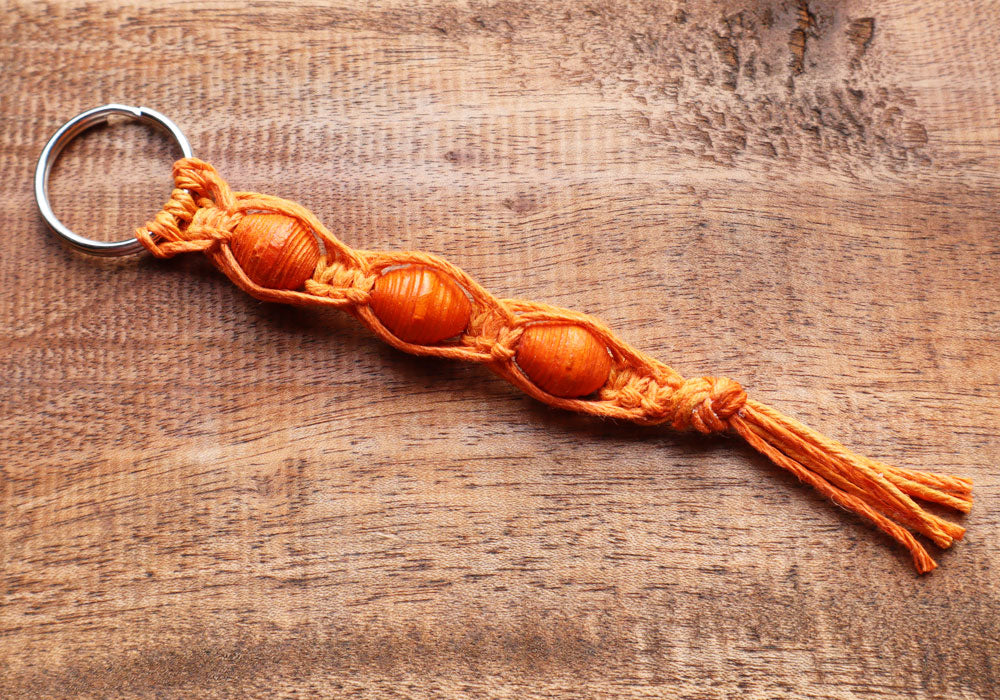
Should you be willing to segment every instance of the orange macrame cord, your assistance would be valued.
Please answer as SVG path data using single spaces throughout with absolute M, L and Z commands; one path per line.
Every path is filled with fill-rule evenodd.
M 866 518 L 910 551 L 917 571 L 925 574 L 937 565 L 907 528 L 922 534 L 944 549 L 963 536 L 964 529 L 920 508 L 913 497 L 969 513 L 972 481 L 958 477 L 901 469 L 866 458 L 769 407 L 747 397 L 739 383 L 724 377 L 683 378 L 670 367 L 624 343 L 600 322 L 587 315 L 530 301 L 496 298 L 455 265 L 428 253 L 353 250 L 332 235 L 312 213 L 294 202 L 262 194 L 233 192 L 211 165 L 190 157 L 174 164 L 175 191 L 155 219 L 136 230 L 136 238 L 157 257 L 164 258 L 187 252 L 202 251 L 238 286 L 259 300 L 299 305 L 336 307 L 350 313 L 388 344 L 408 353 L 481 363 L 534 398 L 554 407 L 649 425 L 666 423 L 675 429 L 711 433 L 734 432 L 761 453 L 843 507 Z M 407 342 L 389 329 L 373 310 L 373 291 L 384 271 L 408 266 L 434 272 L 428 277 L 460 286 L 471 301 L 467 326 L 457 337 L 430 344 Z M 557 331 L 566 327 L 582 329 L 611 357 L 606 379 L 589 398 L 560 397 L 543 389 L 516 360 L 524 334 L 547 327 Z M 245 216 L 278 215 L 314 235 L 325 249 L 312 249 L 301 240 L 282 250 L 284 267 L 308 270 L 306 255 L 316 256 L 314 271 L 297 289 L 277 289 L 256 284 L 233 253 L 233 236 L 267 236 L 267 226 L 239 227 Z M 268 252 L 265 244 L 252 237 L 245 245 Z M 297 233 L 290 228 L 284 233 L 291 241 Z

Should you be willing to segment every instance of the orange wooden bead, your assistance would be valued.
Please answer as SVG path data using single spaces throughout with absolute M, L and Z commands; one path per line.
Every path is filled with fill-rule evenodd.
M 566 398 L 582 397 L 592 393 L 604 385 L 609 376 L 612 364 L 608 349 L 587 329 L 574 323 L 533 325 L 526 328 L 518 344 L 515 357 L 518 366 L 535 384 L 551 395 Z
M 273 289 L 300 289 L 313 273 L 320 256 L 319 245 L 314 235 L 297 220 L 280 214 L 247 214 L 236 227 L 230 245 L 235 258 L 251 280 L 262 287 Z
M 371 295 L 371 308 L 382 324 L 400 339 L 413 344 L 430 345 L 458 335 L 467 327 L 471 313 L 471 304 L 463 289 L 451 278 L 431 268 L 423 266 L 408 266 L 387 271 L 376 279 Z

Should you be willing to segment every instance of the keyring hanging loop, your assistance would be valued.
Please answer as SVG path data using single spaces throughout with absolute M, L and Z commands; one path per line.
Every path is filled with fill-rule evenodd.
M 41 153 L 35 170 L 34 185 L 36 203 L 47 224 L 72 247 L 88 254 L 105 257 L 117 257 L 141 252 L 143 248 L 136 238 L 112 242 L 94 240 L 77 234 L 62 223 L 54 213 L 48 199 L 48 180 L 51 167 L 65 146 L 81 133 L 94 125 L 106 122 L 111 115 L 120 115 L 148 123 L 171 136 L 180 148 L 184 158 L 192 158 L 192 150 L 188 141 L 177 125 L 161 113 L 145 107 L 134 107 L 118 104 L 107 104 L 81 113 L 63 125 L 47 142 Z

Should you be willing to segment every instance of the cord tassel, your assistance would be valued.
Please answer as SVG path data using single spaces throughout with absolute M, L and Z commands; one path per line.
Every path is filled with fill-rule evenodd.
M 923 534 L 940 547 L 946 548 L 964 535 L 964 528 L 925 511 L 910 496 L 945 505 L 966 513 L 971 507 L 971 482 L 957 477 L 898 469 L 854 453 L 842 445 L 765 405 L 749 399 L 742 410 L 729 419 L 731 427 L 755 449 L 843 507 L 868 519 L 910 551 L 917 571 L 925 574 L 938 566 L 924 548 L 903 525 Z

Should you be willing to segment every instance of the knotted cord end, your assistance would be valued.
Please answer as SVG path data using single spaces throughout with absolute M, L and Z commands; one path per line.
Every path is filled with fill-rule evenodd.
M 135 230 L 136 239 L 156 257 L 167 258 L 185 252 L 204 252 L 232 235 L 232 231 L 242 217 L 242 213 L 234 210 L 236 198 L 214 167 L 195 158 L 177 160 L 173 167 L 175 186 L 168 201 L 153 219 Z
M 622 407 L 638 412 L 635 421 L 647 424 L 668 424 L 674 429 L 680 431 L 694 430 L 703 434 L 726 432 L 730 429 L 729 419 L 740 411 L 746 403 L 747 395 L 739 383 L 727 377 L 699 377 L 683 379 L 675 373 L 660 378 L 648 373 L 638 373 L 629 367 L 613 374 L 601 395 L 605 400 L 612 400 Z

